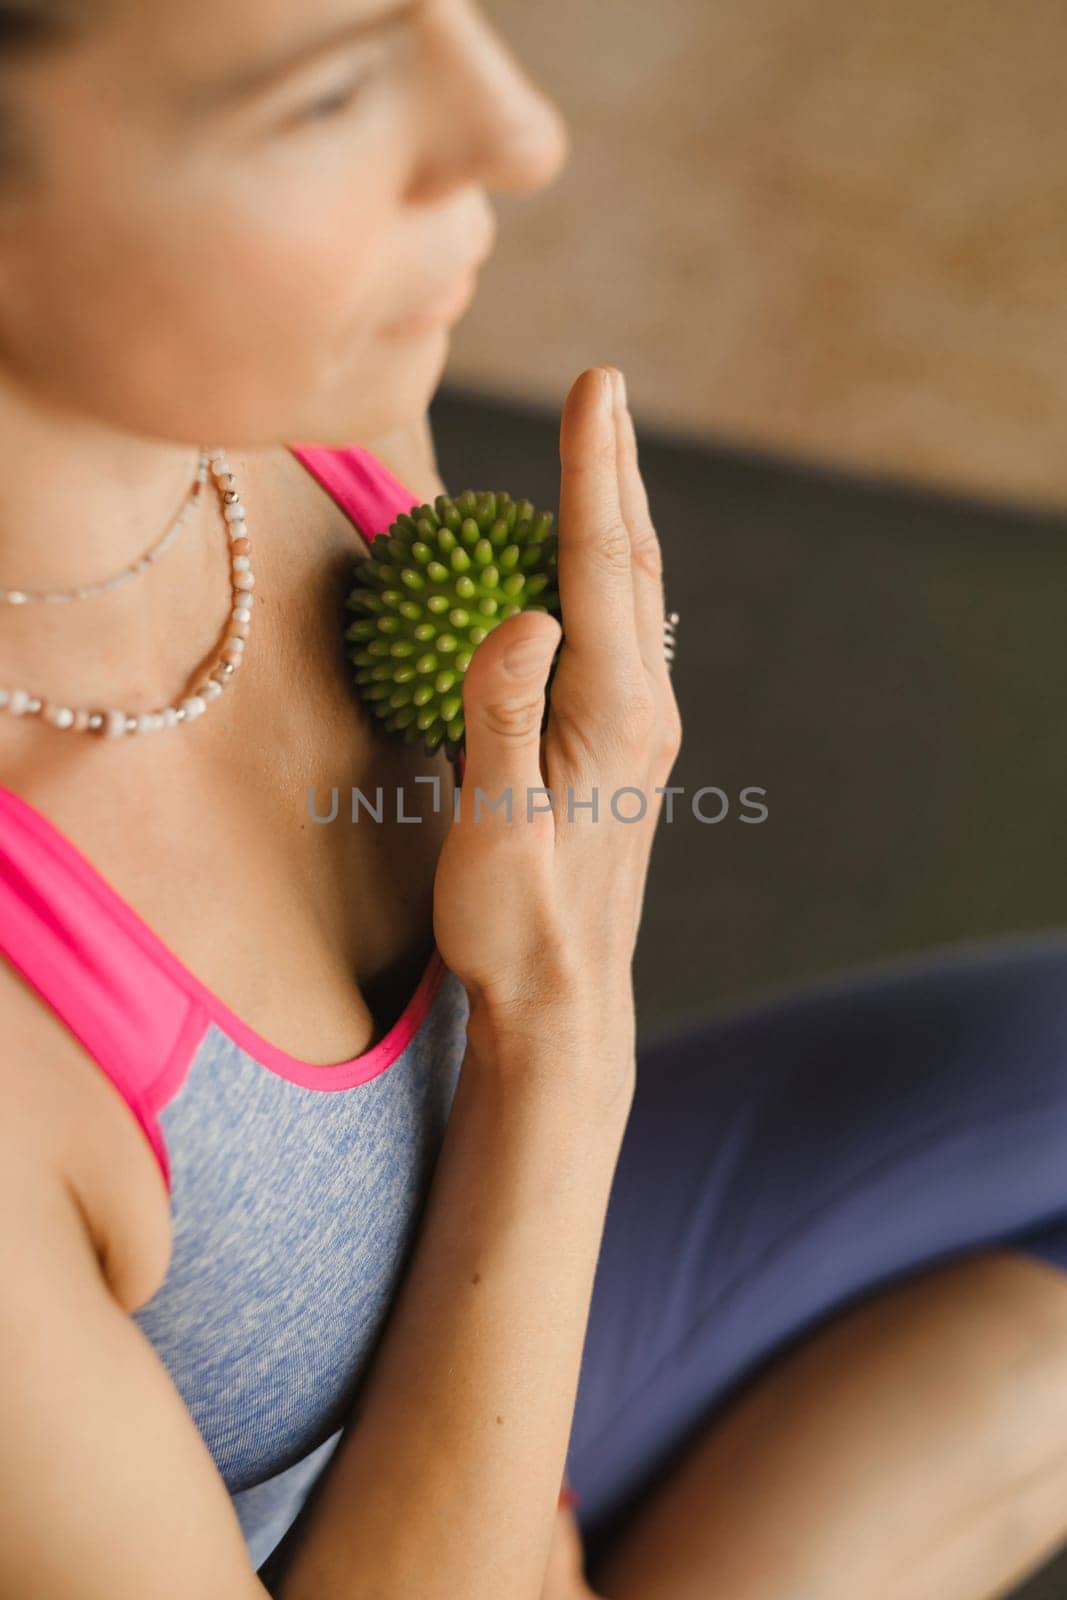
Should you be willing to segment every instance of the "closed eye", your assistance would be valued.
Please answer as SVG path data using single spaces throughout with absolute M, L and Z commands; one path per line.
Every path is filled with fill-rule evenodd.
M 329 119 L 345 110 L 354 102 L 366 79 L 356 78 L 348 84 L 316 100 L 287 120 L 291 124 L 302 125 L 306 123 Z

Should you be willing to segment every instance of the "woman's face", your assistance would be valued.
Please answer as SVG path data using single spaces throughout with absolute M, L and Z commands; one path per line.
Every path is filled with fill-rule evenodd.
M 238 448 L 289 442 L 354 443 L 373 440 L 423 413 L 442 373 L 455 306 L 423 322 L 400 324 L 431 301 L 455 296 L 491 247 L 495 229 L 485 190 L 537 188 L 554 178 L 566 155 L 565 131 L 558 111 L 530 82 L 469 0 L 120 0 L 85 0 L 94 18 L 78 42 L 3 70 L 26 133 L 33 171 L 0 202 L 0 386 L 32 403 L 161 440 Z

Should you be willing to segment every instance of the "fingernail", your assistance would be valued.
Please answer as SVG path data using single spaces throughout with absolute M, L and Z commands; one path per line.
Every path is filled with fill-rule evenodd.
M 628 407 L 628 400 L 626 383 L 624 375 L 621 369 L 614 369 L 615 377 L 615 387 L 621 409 Z
M 601 402 L 602 408 L 609 418 L 613 418 L 615 407 L 616 385 L 613 375 L 614 369 L 605 367 L 601 388 Z

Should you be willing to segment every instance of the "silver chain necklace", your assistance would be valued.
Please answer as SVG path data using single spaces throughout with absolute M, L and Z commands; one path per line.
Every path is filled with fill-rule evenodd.
M 45 602 L 58 603 L 89 598 L 96 594 L 114 590 L 155 562 L 175 540 L 195 507 L 206 477 L 209 459 L 208 452 L 202 451 L 199 458 L 195 478 L 184 503 L 173 523 L 148 551 L 110 578 L 68 588 L 43 591 L 26 589 L 0 589 L 0 602 L 16 605 Z
M 0 710 L 16 716 L 34 716 L 57 729 L 98 733 L 109 738 L 153 732 L 195 720 L 222 692 L 241 664 L 250 632 L 254 584 L 245 511 L 223 449 L 202 451 L 194 483 L 182 512 L 154 549 L 108 580 L 63 591 L 0 590 L 7 603 L 24 604 L 33 600 L 78 599 L 113 588 L 148 567 L 177 534 L 201 494 L 210 467 L 220 496 L 229 542 L 232 595 L 228 629 L 222 649 L 206 675 L 199 676 L 191 691 L 176 703 L 148 711 L 132 712 L 112 707 L 92 707 L 62 704 L 36 695 L 21 687 L 0 687 Z

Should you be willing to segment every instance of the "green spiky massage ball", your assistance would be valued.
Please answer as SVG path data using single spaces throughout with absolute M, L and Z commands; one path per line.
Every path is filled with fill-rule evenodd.
M 529 500 L 515 502 L 505 493 L 468 491 L 454 498 L 444 495 L 399 516 L 386 533 L 377 535 L 355 571 L 357 583 L 345 604 L 358 615 L 346 630 L 356 683 L 366 707 L 409 744 L 420 742 L 429 754 L 443 745 L 453 762 L 463 745 L 465 728 L 462 705 L 462 682 L 475 648 L 499 624 L 519 611 L 537 610 L 559 615 L 556 537 L 552 512 L 538 512 Z

